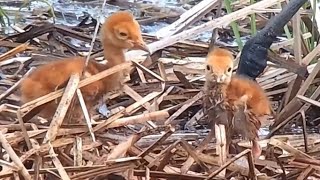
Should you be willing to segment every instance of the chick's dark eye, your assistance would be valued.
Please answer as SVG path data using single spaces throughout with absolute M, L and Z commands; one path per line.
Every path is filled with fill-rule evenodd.
M 119 34 L 124 37 L 128 36 L 127 35 L 127 33 L 121 32 Z
M 231 72 L 232 69 L 230 67 L 226 70 L 229 72 Z
M 208 65 L 206 65 L 206 69 L 209 70 L 210 70 L 210 66 Z

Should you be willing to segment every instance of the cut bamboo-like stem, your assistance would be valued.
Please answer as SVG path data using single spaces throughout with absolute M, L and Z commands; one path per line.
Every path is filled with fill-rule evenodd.
M 48 142 L 49 146 L 49 155 L 51 156 L 53 164 L 54 164 L 58 171 L 60 175 L 62 180 L 70 180 L 70 178 L 62 165 L 60 161 L 57 157 L 56 153 L 54 151 L 53 146 L 52 146 L 50 141 Z
M 141 114 L 139 115 L 127 117 L 121 118 L 114 121 L 106 127 L 109 128 L 113 128 L 127 125 L 134 124 L 142 124 L 148 121 L 153 120 L 163 120 L 169 117 L 169 113 L 166 111 L 156 111 L 154 112 Z
M 27 180 L 31 180 L 31 177 L 27 170 L 23 164 L 20 159 L 14 151 L 12 147 L 11 147 L 9 143 L 4 136 L 0 130 L 0 141 L 2 146 L 6 151 L 12 160 L 17 166 L 20 170 L 21 171 L 21 175 Z
M 47 142 L 55 140 L 58 131 L 60 127 L 67 112 L 68 108 L 72 101 L 72 99 L 75 93 L 80 79 L 78 74 L 74 74 L 76 75 L 71 75 L 70 79 L 66 87 L 65 93 L 63 95 L 57 108 L 56 112 L 53 117 L 52 122 L 51 120 L 50 126 L 45 137 L 43 141 L 43 143 L 47 143 Z
M 76 137 L 75 139 L 74 146 L 74 150 L 73 148 L 74 154 L 74 165 L 77 166 L 82 166 L 82 138 L 80 137 Z
M 226 139 L 225 126 L 221 124 L 215 124 L 215 128 L 216 146 L 216 153 L 219 157 L 219 165 L 222 166 L 226 161 Z M 218 174 L 222 177 L 225 177 L 226 170 L 224 169 Z

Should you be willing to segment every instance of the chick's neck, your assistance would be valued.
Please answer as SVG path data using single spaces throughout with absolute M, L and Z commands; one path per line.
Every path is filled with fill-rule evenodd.
M 104 57 L 107 61 L 107 68 L 112 67 L 125 62 L 125 55 L 124 53 L 125 49 L 117 47 L 109 43 L 105 43 L 104 46 Z
M 222 97 L 226 97 L 226 92 L 229 86 L 229 83 L 218 83 L 211 80 L 206 79 L 206 81 L 204 87 L 205 92 L 209 94 L 213 94 L 217 97 L 222 96 Z

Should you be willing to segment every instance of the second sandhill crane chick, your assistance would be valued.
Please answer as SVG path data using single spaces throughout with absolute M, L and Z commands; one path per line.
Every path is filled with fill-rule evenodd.
M 219 48 L 215 48 L 210 52 L 209 52 L 206 60 L 206 64 L 205 77 L 206 77 L 205 90 L 207 99 L 211 99 L 205 101 L 205 109 L 212 108 L 211 113 L 215 113 L 210 117 L 217 117 L 218 119 L 217 123 L 225 124 L 227 129 L 228 135 L 227 139 L 229 145 L 231 136 L 235 132 L 241 133 L 245 137 L 253 142 L 252 151 L 254 156 L 257 157 L 261 154 L 261 149 L 257 142 L 258 138 L 257 132 L 261 125 L 260 119 L 266 115 L 271 115 L 270 103 L 263 89 L 254 81 L 238 76 L 232 75 L 234 59 L 230 51 Z M 244 106 L 246 107 L 243 111 L 243 115 L 240 119 L 239 115 L 239 109 Z
M 101 33 L 101 39 L 104 51 L 104 56 L 107 61 L 107 64 L 102 64 L 90 59 L 84 75 L 87 77 L 98 73 L 126 61 L 124 53 L 129 49 L 140 49 L 149 52 L 148 48 L 143 39 L 141 33 L 140 26 L 131 13 L 123 11 L 119 11 L 114 13 L 108 17 L 102 26 Z M 81 74 L 85 64 L 85 58 L 81 57 L 73 57 L 55 61 L 39 67 L 22 82 L 20 88 L 22 103 L 26 103 L 54 91 L 58 87 L 65 87 L 71 75 L 75 73 Z M 81 88 L 85 102 L 88 108 L 91 109 L 97 101 L 104 94 L 108 92 L 121 89 L 124 79 L 124 71 L 120 71 Z M 29 117 L 24 117 L 24 120 L 28 120 L 38 113 L 43 117 L 48 118 L 52 118 L 56 110 L 58 104 L 57 101 L 52 101 L 36 108 L 30 113 Z M 71 114 L 78 120 L 80 115 L 82 118 L 82 113 L 79 105 L 77 102 Z

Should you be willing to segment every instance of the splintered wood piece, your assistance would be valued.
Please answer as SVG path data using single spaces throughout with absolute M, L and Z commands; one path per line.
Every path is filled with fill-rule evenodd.
M 218 2 L 217 0 L 211 1 L 213 0 L 205 0 L 198 3 L 190 9 L 182 14 L 179 19 L 172 23 L 168 26 L 164 27 L 157 31 L 156 35 L 159 38 L 167 37 L 182 31 L 182 30 L 186 28 L 193 23 L 198 20 L 214 8 L 216 3 Z
M 31 59 L 33 58 L 31 57 L 13 57 L 15 58 L 8 59 L 1 62 L 0 63 L 0 67 L 5 66 L 3 67 L 8 66 L 12 65 L 11 64 L 14 66 L 16 66 L 12 64 L 14 63 L 18 63 L 20 64 L 18 69 L 17 72 L 21 71 L 21 69 L 19 69 L 25 65 L 22 65 Z M 13 76 L 17 76 L 15 73 Z
M 302 120 L 303 132 L 304 142 L 305 152 L 308 153 L 308 142 L 307 133 L 307 129 L 306 118 L 305 111 L 302 110 L 301 113 L 300 112 L 302 118 L 300 119 Z
M 305 169 L 297 178 L 297 180 L 304 180 L 312 174 L 315 170 L 312 165 L 309 165 L 308 168 Z
M 164 64 L 160 61 L 159 60 L 158 65 L 159 71 L 162 78 L 166 81 L 168 81 L 167 75 L 165 69 Z
M 101 175 L 106 175 L 118 172 L 123 172 L 129 169 L 131 169 L 135 167 L 134 163 L 130 162 L 126 162 L 122 163 L 117 163 L 112 165 L 102 166 L 104 167 L 99 167 L 88 170 L 83 171 L 74 175 L 70 177 L 73 180 L 79 180 L 88 179 L 93 177 L 97 177 Z
M 277 117 L 274 124 L 273 123 L 272 127 L 276 127 L 279 124 L 291 114 L 294 112 L 295 112 L 302 106 L 301 103 L 298 102 L 297 98 L 293 98 L 283 109 L 277 116 Z M 308 77 L 305 81 L 301 86 L 301 87 L 297 93 L 297 95 L 304 95 L 307 90 L 314 79 L 318 73 L 320 69 L 320 61 L 319 61 L 314 68 Z
M 27 43 L 24 43 L 16 47 L 5 53 L 0 55 L 0 62 L 9 58 L 21 52 L 26 50 L 28 48 L 29 42 L 25 42 Z
M 2 40 L 0 40 L 0 46 L 3 47 L 14 48 L 19 46 L 25 43 L 19 43 L 13 42 Z M 27 46 L 26 50 L 33 50 L 37 51 L 41 48 L 37 47 L 31 46 Z
M 129 114 L 137 108 L 146 102 L 147 102 L 156 97 L 157 95 L 158 97 L 158 92 L 155 92 L 154 95 L 149 94 L 151 96 L 146 96 L 137 102 L 136 102 L 132 104 L 122 111 L 112 116 L 108 119 L 104 121 L 100 124 L 99 124 L 93 128 L 94 133 L 95 132 L 107 126 L 115 121 L 120 118 L 124 116 L 124 114 Z M 141 117 L 148 118 L 143 120 L 145 120 L 149 121 L 151 117 L 149 116 L 138 115 L 139 119 Z M 132 118 L 131 119 L 131 120 L 136 121 L 136 119 Z M 163 92 L 159 92 L 160 95 Z M 150 113 L 153 114 L 154 116 L 154 113 Z M 152 96 L 156 96 L 154 97 Z
M 310 98 L 304 97 L 306 96 L 299 95 L 295 96 L 300 100 L 307 103 L 320 107 L 320 102 L 314 100 Z
M 290 145 L 286 143 L 281 141 L 274 138 L 271 138 L 270 142 L 268 143 L 274 146 L 278 147 L 288 152 L 293 155 L 293 156 L 302 158 L 313 159 L 312 157 L 307 154 L 300 151 Z
M 159 96 L 155 102 L 151 104 L 152 107 L 156 105 L 158 106 L 163 101 L 165 97 L 169 95 L 174 88 L 174 86 L 170 86 L 161 96 Z
M 52 145 L 50 141 L 48 142 L 49 148 L 49 154 L 52 159 L 53 164 L 54 164 L 58 171 L 60 175 L 60 178 L 63 180 L 70 180 L 70 178 L 64 168 L 60 161 L 57 157 L 56 153 L 55 153 Z
M 294 38 L 289 39 L 284 41 L 278 42 L 273 43 L 270 48 L 270 49 L 275 50 L 279 50 L 281 48 L 288 46 L 293 45 L 294 41 Z M 312 35 L 310 32 L 306 32 L 308 33 L 304 33 L 302 36 L 303 39 L 305 40 L 313 36 Z
M 77 136 L 75 139 L 74 146 L 74 165 L 77 166 L 82 166 L 82 138 Z
M 153 120 L 164 120 L 169 117 L 169 113 L 166 111 L 162 110 L 160 111 L 156 111 L 149 113 L 145 113 L 138 115 L 128 117 L 120 118 L 116 120 L 109 124 L 106 128 L 112 128 L 129 125 L 138 124 L 142 124 L 148 121 Z
M 195 161 L 203 168 L 206 170 L 208 170 L 208 169 L 204 163 L 198 158 L 196 151 L 196 149 L 189 145 L 185 140 L 181 139 L 180 141 L 180 145 L 185 149 L 183 150 L 186 150 L 190 156 L 192 156 Z
M 19 171 L 19 169 L 14 163 L 10 163 L 6 161 L 0 159 L 0 165 L 3 166 L 3 169 L 1 170 L 6 171 L 7 168 L 12 170 L 13 171 Z
M 212 130 L 211 130 L 208 135 L 207 135 L 196 149 L 197 154 L 202 152 L 207 146 L 213 138 L 215 135 L 214 131 Z M 187 173 L 190 168 L 194 162 L 194 160 L 192 156 L 189 156 L 187 160 L 186 160 L 181 168 L 181 172 L 183 173 Z
M 139 63 L 135 61 L 132 61 L 134 65 L 135 65 L 140 69 L 146 73 L 152 76 L 156 79 L 162 82 L 165 82 L 165 80 L 160 76 L 147 68 Z
M 300 37 L 301 31 L 301 26 L 300 28 L 301 22 L 300 13 L 299 11 L 293 16 L 292 20 L 293 24 L 293 31 L 294 43 L 295 45 L 293 46 L 294 50 L 294 53 L 295 59 L 298 64 L 302 64 L 301 60 L 302 56 L 301 45 L 301 35 Z
M 224 163 L 225 164 L 227 157 L 226 158 L 227 154 L 226 137 L 226 133 L 225 126 L 221 124 L 215 124 L 215 128 L 216 146 L 216 153 L 219 157 L 219 164 L 221 167 Z M 224 168 L 219 174 L 219 176 L 224 177 L 225 177 L 226 170 Z
M 49 128 L 43 141 L 43 144 L 53 141 L 56 137 L 59 129 L 63 121 L 73 97 L 77 89 L 80 79 L 79 74 L 74 74 L 72 75 L 71 75 L 70 79 L 67 85 L 64 93 L 59 104 L 55 113 L 50 124 Z
M 158 92 L 153 92 L 149 94 L 144 97 L 142 97 L 132 89 L 129 86 L 125 85 L 124 84 L 124 88 L 123 86 L 125 93 L 126 93 L 136 101 L 136 102 L 127 107 L 125 111 L 128 114 L 130 114 L 136 111 L 139 107 L 143 106 L 149 111 L 151 111 L 151 106 L 149 102 L 150 101 L 158 96 L 163 93 L 164 89 L 164 84 L 162 84 L 163 86 L 162 91 Z
M 275 127 L 274 126 L 270 132 L 269 133 L 265 138 L 266 139 L 272 138 L 270 137 L 276 132 L 282 127 L 284 126 L 291 120 L 300 113 L 305 112 L 310 108 L 311 104 L 304 104 L 299 110 L 295 112 L 286 119 L 284 120 Z M 314 92 L 311 96 L 310 99 L 314 100 L 315 99 L 320 95 L 320 85 Z
M 163 156 L 162 161 L 161 159 L 160 164 L 159 161 L 156 162 L 159 163 L 158 165 L 156 164 L 153 165 L 157 165 L 157 166 L 156 170 L 159 171 L 165 171 L 167 166 L 170 162 L 170 160 L 176 151 L 177 150 L 176 147 L 178 143 L 180 143 L 180 141 L 178 142 L 177 140 L 177 143 L 174 143 L 173 146 L 169 146 L 173 148 L 167 151 L 166 152 Z M 155 160 L 157 160 L 156 158 Z
M 20 159 L 14 151 L 13 149 L 8 142 L 0 130 L 0 139 L 1 145 L 5 150 L 8 154 L 11 159 L 19 169 L 20 172 L 23 177 L 27 180 L 31 180 L 31 177 L 24 165 Z M 0 173 L 5 173 L 3 172 L 2 172 Z
M 229 160 L 218 169 L 209 175 L 206 179 L 206 180 L 210 180 L 211 179 L 217 175 L 222 171 L 228 166 L 235 161 L 248 153 L 252 151 L 250 149 L 246 149 Z
M 248 154 L 247 152 L 247 157 L 249 168 L 249 179 L 256 180 L 257 180 L 257 177 L 255 171 L 254 160 L 253 155 L 251 150 Z
M 25 30 L 20 28 L 20 27 L 14 25 L 10 26 L 16 31 L 20 33 L 22 33 L 17 36 L 21 35 L 25 37 L 23 38 L 29 38 L 31 36 L 25 35 L 31 33 L 30 32 L 26 32 Z M 41 28 L 42 31 L 43 29 L 45 33 L 48 29 L 51 29 L 51 25 L 53 24 L 50 24 L 49 27 L 47 25 L 46 27 L 48 27 L 48 28 Z M 32 40 L 38 43 L 39 44 L 40 44 L 40 40 L 37 38 L 32 38 Z M 26 40 L 22 41 L 20 42 L 23 42 L 28 41 Z M 35 32 L 31 32 L 33 35 L 34 33 Z
M 124 116 L 123 111 L 125 110 L 121 111 L 118 113 L 112 116 L 106 120 L 105 120 L 101 123 L 94 127 L 93 128 L 93 132 L 95 132 L 107 126 L 118 119 Z
M 34 147 L 30 150 L 24 153 L 20 158 L 22 162 L 26 161 L 29 157 L 36 153 L 40 152 L 41 153 L 46 153 L 48 152 L 50 147 L 49 144 L 45 144 L 38 147 L 36 146 Z M 61 138 L 59 139 L 54 141 L 50 144 L 55 148 L 60 147 L 70 144 L 74 142 L 74 138 Z
M 84 117 L 86 121 L 87 126 L 89 130 L 90 135 L 94 143 L 95 141 L 96 143 L 96 139 L 92 128 L 92 123 L 90 117 L 90 115 L 86 107 L 85 102 L 84 100 L 80 89 L 77 89 L 76 91 L 80 105 L 82 109 Z
M 172 172 L 154 171 L 150 171 L 150 177 L 155 178 L 160 180 L 159 178 L 161 178 L 161 180 L 169 179 L 175 179 L 192 180 L 202 180 L 206 178 L 202 175 L 192 174 L 177 174 L 176 172 Z M 135 169 L 134 171 L 134 175 L 137 176 L 145 177 L 146 175 L 146 170 L 139 170 Z
M 174 65 L 173 68 L 174 71 L 178 71 L 182 73 L 189 74 L 204 75 L 205 73 L 204 69 L 201 69 L 189 68 L 182 65 Z
M 294 98 L 300 87 L 303 82 L 303 78 L 299 76 L 297 76 L 296 79 L 290 82 L 288 88 L 287 92 L 286 92 L 284 97 L 284 101 L 282 106 L 284 106 L 290 101 Z
M 120 118 L 124 116 L 124 114 L 129 114 L 133 111 L 140 106 L 141 106 L 145 103 L 151 100 L 162 93 L 163 91 L 161 92 L 155 92 L 151 93 L 148 95 L 144 97 L 140 100 L 132 104 L 125 109 L 116 114 L 94 127 L 93 130 L 95 132 L 101 129 L 102 128 L 107 126 L 115 121 Z M 148 121 L 150 120 L 148 119 L 147 119 Z M 163 88 L 164 90 L 164 87 Z
M 295 62 L 289 58 L 290 59 L 283 58 L 281 57 L 277 54 L 276 53 L 269 50 L 268 53 L 268 59 L 269 61 L 279 65 L 282 68 L 284 68 L 290 72 L 297 74 L 302 77 L 304 77 L 307 72 L 307 67 L 302 65 L 300 65 L 296 62 Z M 273 74 L 272 74 L 270 75 L 275 75 Z
M 43 179 L 43 175 L 40 175 L 40 170 L 42 166 L 42 160 L 43 160 L 39 153 L 38 152 L 34 153 L 36 154 L 34 165 L 34 168 L 33 168 L 35 172 L 34 175 L 34 180 Z M 32 147 L 36 149 L 40 149 L 40 145 L 39 145 L 38 141 L 37 141 L 34 139 L 30 139 L 31 144 L 32 142 Z
M 257 8 L 265 7 L 266 8 L 276 4 L 285 0 L 263 0 L 243 8 L 226 15 L 219 18 L 216 18 L 210 21 L 200 25 L 171 36 L 167 36 L 167 37 L 155 42 L 148 44 L 148 47 L 152 53 L 158 50 L 172 45 L 182 40 L 189 38 L 189 39 L 194 37 L 203 32 L 227 25 L 231 23 L 232 22 L 247 16 L 255 12 L 254 9 Z M 147 54 L 147 53 L 141 50 L 133 50 L 135 51 L 130 51 L 126 53 L 126 58 L 129 59 L 133 59 Z
M 32 149 L 32 145 L 26 129 L 26 128 L 22 119 L 20 110 L 18 108 L 17 114 L 17 118 L 19 122 L 23 136 L 26 142 L 28 149 L 28 150 Z
M 203 94 L 204 95 L 202 91 L 201 91 L 191 99 L 187 100 L 181 108 L 179 109 L 168 118 L 165 122 L 166 125 L 172 123 L 173 119 L 174 120 L 182 113 L 193 104 L 197 101 L 202 98 Z
M 162 168 L 164 172 L 169 173 L 180 173 L 179 169 L 177 168 L 175 168 L 169 165 L 164 165 L 164 167 Z M 132 146 L 131 146 L 129 150 L 130 152 L 130 153 L 138 155 L 138 154 L 142 153 L 142 150 L 141 150 L 134 145 Z M 152 161 L 156 160 L 153 156 L 149 155 L 147 155 L 144 157 L 144 161 L 145 160 L 149 163 L 154 162 Z M 189 172 L 190 174 L 190 171 Z
M 147 83 L 147 81 L 144 74 L 143 75 L 143 71 L 137 67 L 136 67 L 138 74 L 142 83 Z
M 174 73 L 176 76 L 184 86 L 188 89 L 192 89 L 194 88 L 192 84 L 188 81 L 184 74 L 183 74 L 179 71 L 175 71 L 174 69 Z
M 146 168 L 146 173 L 145 180 L 150 180 L 150 170 L 147 166 Z
M 136 134 L 131 136 L 130 136 L 127 141 L 120 143 L 114 148 L 108 156 L 107 160 L 110 160 L 119 158 L 119 157 L 124 155 L 132 145 L 136 142 L 141 138 L 141 134 Z
M 197 122 L 198 121 L 204 116 L 203 111 L 201 108 L 191 119 L 186 122 L 185 127 L 187 129 L 193 129 L 193 127 Z
M 319 54 L 320 50 L 320 44 L 318 44 L 313 50 L 302 59 L 302 63 L 305 65 L 307 65 Z
M 135 91 L 127 85 L 124 85 L 123 87 L 123 91 L 137 102 L 141 102 L 140 103 L 135 105 L 137 105 L 137 107 L 142 105 L 142 106 L 148 110 L 150 110 L 151 106 L 151 105 L 148 101 L 150 100 L 146 98 L 145 97 L 145 101 L 142 101 L 143 98 Z M 153 95 L 157 94 L 158 95 L 155 91 L 148 96 L 153 97 Z M 128 110 L 131 111 L 133 110 Z
M 148 167 L 151 168 L 154 166 L 157 166 L 157 170 L 163 170 L 163 167 L 168 164 L 168 163 L 170 159 L 173 154 L 172 151 L 175 151 L 173 150 L 180 142 L 180 140 L 178 140 L 176 141 L 165 149 L 161 151 L 153 161 L 149 162 Z
M 168 131 L 161 137 L 155 142 L 144 151 L 140 154 L 138 156 L 143 158 L 146 155 L 152 151 L 155 147 L 159 145 L 165 140 L 173 133 L 175 129 L 174 128 L 170 128 L 170 130 Z

